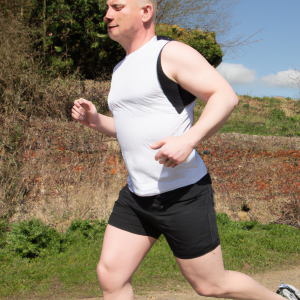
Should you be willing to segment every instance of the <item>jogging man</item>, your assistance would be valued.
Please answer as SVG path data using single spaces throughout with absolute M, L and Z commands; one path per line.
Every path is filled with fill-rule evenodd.
M 72 112 L 72 117 L 84 125 L 103 133 L 118 138 L 128 173 L 128 185 L 121 190 L 110 218 L 105 234 L 101 256 L 97 269 L 99 281 L 105 300 L 133 300 L 134 296 L 131 281 L 132 276 L 146 255 L 160 235 L 164 234 L 168 242 L 183 275 L 199 295 L 233 299 L 282 300 L 281 296 L 267 289 L 245 274 L 224 270 L 219 237 L 216 222 L 211 181 L 205 165 L 195 150 L 196 146 L 216 133 L 224 124 L 238 103 L 238 98 L 230 86 L 216 70 L 194 49 L 182 43 L 155 36 L 155 18 L 156 0 L 107 0 L 108 9 L 105 20 L 110 38 L 121 44 L 128 54 L 114 69 L 108 103 L 114 117 L 108 117 L 97 113 L 95 106 L 85 99 L 76 99 Z M 206 102 L 206 106 L 197 123 L 193 126 L 193 107 L 197 97 Z

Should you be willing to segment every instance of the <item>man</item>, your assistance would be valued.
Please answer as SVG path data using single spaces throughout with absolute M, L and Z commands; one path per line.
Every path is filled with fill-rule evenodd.
M 95 106 L 85 99 L 76 100 L 72 112 L 72 117 L 84 125 L 103 133 L 118 138 L 129 175 L 128 186 L 122 189 L 113 210 L 105 234 L 101 256 L 97 269 L 99 281 L 105 300 L 133 300 L 134 296 L 131 281 L 132 276 L 159 236 L 164 234 L 175 256 L 176 260 L 183 275 L 199 295 L 235 299 L 247 299 L 282 300 L 281 296 L 270 291 L 245 274 L 224 270 L 219 237 L 216 222 L 210 177 L 202 160 L 195 150 L 196 146 L 213 135 L 223 126 L 238 103 L 238 98 L 230 86 L 223 78 L 196 50 L 182 43 L 155 36 L 155 22 L 156 0 L 107 0 L 108 9 L 105 20 L 110 38 L 120 43 L 126 51 L 127 55 L 114 69 L 108 103 L 114 117 L 108 117 L 97 113 Z M 193 126 L 193 108 L 197 97 L 208 103 L 197 123 Z

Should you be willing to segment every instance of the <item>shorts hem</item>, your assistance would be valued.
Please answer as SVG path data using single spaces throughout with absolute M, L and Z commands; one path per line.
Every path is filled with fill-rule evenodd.
M 145 233 L 147 232 L 143 232 L 136 230 L 132 229 L 134 228 L 129 228 L 128 226 L 124 225 L 124 223 L 117 222 L 110 220 L 109 219 L 108 225 L 110 225 L 117 228 L 127 232 L 132 233 L 137 235 L 146 236 L 152 237 L 152 238 L 157 239 L 160 237 L 158 236 L 159 237 L 152 235 Z
M 200 254 L 199 252 L 194 254 L 184 255 L 177 255 L 177 254 L 173 252 L 173 253 L 176 258 L 183 259 L 192 259 L 197 258 L 203 256 L 216 249 L 220 244 L 220 239 L 217 240 L 217 241 L 204 251 L 203 250 Z

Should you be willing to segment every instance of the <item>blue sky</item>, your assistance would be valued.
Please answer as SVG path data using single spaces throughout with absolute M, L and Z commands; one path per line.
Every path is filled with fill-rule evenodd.
M 242 34 L 249 36 L 263 28 L 252 40 L 262 39 L 262 40 L 249 46 L 245 46 L 236 58 L 229 55 L 225 55 L 222 63 L 217 69 L 228 81 L 234 89 L 237 94 L 256 96 L 277 96 L 290 97 L 295 99 L 299 97 L 299 88 L 293 88 L 290 84 L 290 78 L 300 74 L 290 70 L 296 69 L 300 70 L 300 0 L 241 0 L 234 10 L 235 17 L 235 21 L 241 23 L 233 27 L 230 35 L 235 36 Z

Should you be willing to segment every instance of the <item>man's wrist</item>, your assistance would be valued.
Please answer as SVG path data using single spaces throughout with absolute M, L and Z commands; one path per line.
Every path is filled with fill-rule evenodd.
M 195 131 L 193 127 L 191 128 L 190 129 L 190 130 L 185 133 L 185 136 L 187 140 L 187 142 L 190 146 L 191 148 L 195 148 L 200 144 L 202 140 L 200 136 Z

